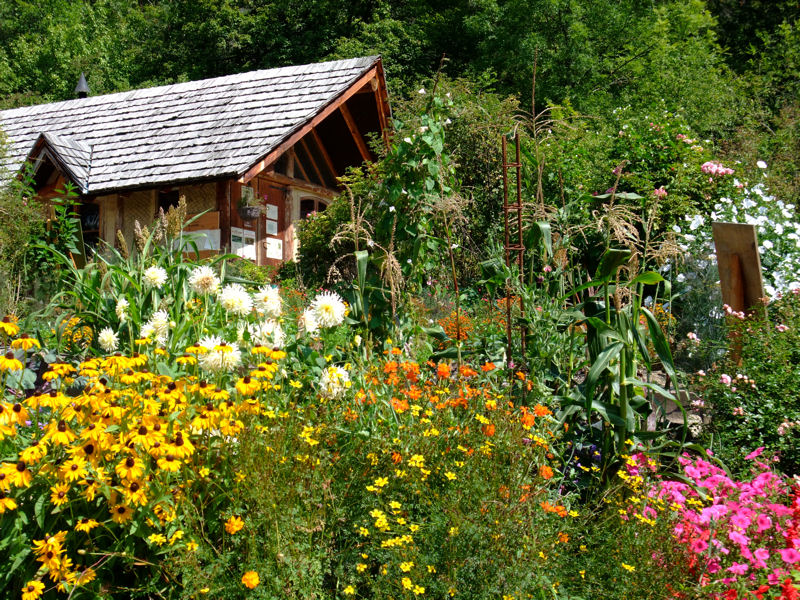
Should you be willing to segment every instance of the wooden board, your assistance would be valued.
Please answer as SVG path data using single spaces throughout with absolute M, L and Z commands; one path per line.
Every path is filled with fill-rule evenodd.
M 717 258 L 723 302 L 736 311 L 750 311 L 755 307 L 763 306 L 761 299 L 765 296 L 762 276 L 756 229 L 754 225 L 713 222 L 712 229 Z
M 220 229 L 220 211 L 208 211 L 188 225 L 184 227 L 184 231 L 194 231 L 203 230 Z M 189 220 L 195 217 L 195 215 L 187 215 L 186 219 Z

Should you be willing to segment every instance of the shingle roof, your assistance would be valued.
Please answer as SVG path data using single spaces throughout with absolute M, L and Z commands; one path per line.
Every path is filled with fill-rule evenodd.
M 342 93 L 380 60 L 376 56 L 257 71 L 203 80 L 0 111 L 0 125 L 12 143 L 6 167 L 13 172 L 19 170 L 42 133 L 48 146 L 59 155 L 63 166 L 73 170 L 71 174 L 86 191 L 93 194 L 121 189 L 227 176 L 240 176 Z
M 43 132 L 39 137 L 34 145 L 35 148 L 40 142 L 52 151 L 53 157 L 59 165 L 80 188 L 82 192 L 86 193 L 88 189 L 92 151 L 91 147 L 71 137 L 58 135 L 51 132 Z

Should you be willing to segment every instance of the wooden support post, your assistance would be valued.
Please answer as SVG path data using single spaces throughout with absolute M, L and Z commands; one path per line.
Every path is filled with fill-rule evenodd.
M 303 178 L 310 183 L 312 183 L 302 163 L 294 150 L 292 153 L 294 157 L 294 163 L 295 167 L 299 169 L 301 174 Z
M 300 139 L 301 146 L 308 156 L 312 167 L 321 185 L 325 185 L 326 181 L 323 176 L 312 154 L 309 146 L 306 142 L 306 137 Z
M 333 180 L 337 179 L 338 175 L 333 165 L 331 158 L 322 142 L 321 138 L 318 133 L 316 128 L 313 128 L 311 131 L 312 136 L 319 149 L 321 155 L 331 173 Z
M 371 161 L 371 156 L 369 150 L 345 102 L 338 107 L 342 115 L 364 161 Z

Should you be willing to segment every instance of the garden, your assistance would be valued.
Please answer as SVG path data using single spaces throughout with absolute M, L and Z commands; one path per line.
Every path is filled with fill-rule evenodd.
M 643 120 L 620 109 L 608 154 L 626 158 L 587 178 L 583 166 L 552 179 L 546 159 L 565 151 L 561 139 L 524 122 L 522 179 L 524 254 L 508 265 L 499 244 L 477 253 L 462 246 L 481 217 L 465 197 L 448 139 L 459 134 L 459 105 L 444 81 L 439 96 L 420 90 L 419 106 L 379 163 L 354 170 L 343 182 L 346 191 L 326 212 L 313 215 L 300 228 L 301 260 L 269 273 L 228 254 L 198 261 L 182 202 L 117 248 L 108 247 L 79 269 L 70 257 L 75 245 L 74 191 L 57 200 L 57 223 L 31 246 L 60 278 L 45 307 L 5 316 L 0 323 L 2 402 L 0 406 L 0 548 L 6 597 L 81 598 L 796 598 L 800 584 L 800 457 L 795 439 L 800 417 L 795 381 L 800 370 L 800 291 L 796 279 L 798 224 L 784 215 L 795 208 L 770 196 L 766 165 L 725 167 L 678 116 L 668 112 Z M 751 314 L 725 310 L 720 299 L 709 223 L 721 219 L 757 224 L 769 297 Z M 556 182 L 563 205 L 541 202 Z M 10 192 L 26 197 L 24 182 Z
M 77 190 L 67 184 L 48 204 L 37 201 L 30 173 L 0 176 L 0 597 L 19 599 L 150 599 L 779 600 L 800 600 L 800 131 L 797 3 L 678 0 L 607 3 L 541 1 L 306 3 L 289 11 L 282 2 L 3 2 L 0 107 L 71 98 L 74 68 L 90 73 L 93 89 L 103 93 L 325 59 L 382 54 L 393 102 L 390 141 L 371 140 L 375 161 L 347 171 L 335 201 L 297 224 L 298 260 L 266 268 L 223 252 L 201 258 L 184 198 L 127 237 L 88 250 L 82 238 Z M 756 230 L 765 296 L 745 311 L 724 304 L 712 223 L 750 224 Z M 513 208 L 506 239 L 504 195 Z

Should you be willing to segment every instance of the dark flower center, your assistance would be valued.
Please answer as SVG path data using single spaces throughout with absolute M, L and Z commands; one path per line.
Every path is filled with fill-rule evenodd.
M 142 425 L 138 430 L 138 434 L 143 436 L 147 434 L 148 432 L 146 426 Z
M 16 466 L 16 470 L 21 473 L 25 471 L 26 469 L 26 465 L 24 461 L 20 460 L 17 464 Z
M 65 432 L 67 428 L 65 421 L 61 420 L 60 419 L 57 426 L 57 430 L 60 432 Z
M 128 457 L 125 463 L 126 467 L 131 468 L 134 466 L 135 462 L 135 461 L 132 457 Z

